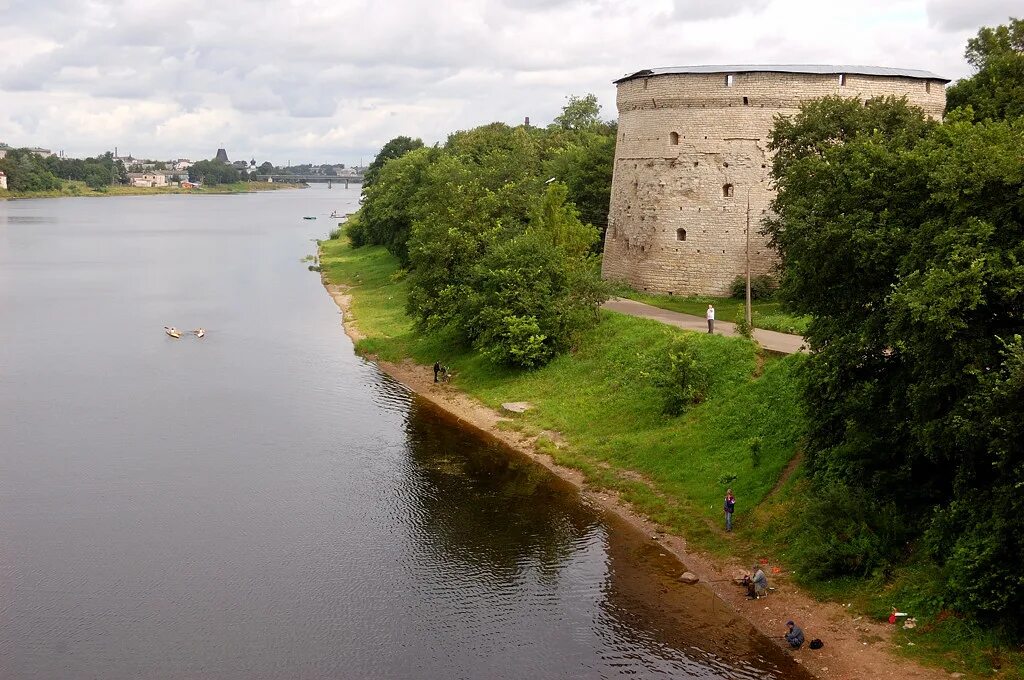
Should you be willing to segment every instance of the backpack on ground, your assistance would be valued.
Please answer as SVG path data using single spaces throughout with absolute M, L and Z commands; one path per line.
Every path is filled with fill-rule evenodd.
M 809 649 L 820 649 L 824 646 L 823 642 L 819 639 L 813 639 L 809 644 Z

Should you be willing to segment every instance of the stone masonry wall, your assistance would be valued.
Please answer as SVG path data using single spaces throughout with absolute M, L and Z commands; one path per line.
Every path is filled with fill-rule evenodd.
M 803 101 L 834 94 L 864 99 L 881 95 L 905 96 L 932 117 L 941 117 L 946 103 L 943 81 L 847 74 L 843 86 L 838 75 L 755 72 L 734 74 L 728 86 L 725 74 L 666 74 L 620 82 L 617 99 L 619 120 L 608 227 L 605 238 L 603 277 L 624 281 L 638 289 L 677 295 L 725 295 L 736 276 L 745 273 L 748 203 L 749 207 L 751 272 L 755 275 L 772 272 L 777 259 L 759 230 L 773 196 L 769 178 L 771 159 L 766 146 L 775 114 L 793 115 Z

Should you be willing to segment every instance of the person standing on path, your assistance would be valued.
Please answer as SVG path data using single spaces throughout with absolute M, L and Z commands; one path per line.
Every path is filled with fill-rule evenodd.
M 728 489 L 725 498 L 724 505 L 726 532 L 732 532 L 732 521 L 735 504 L 735 498 L 732 489 Z
M 441 370 L 441 365 L 436 361 L 433 367 L 434 377 L 434 383 L 439 383 L 438 376 Z
M 713 306 L 709 304 L 707 309 L 706 316 L 708 327 L 708 333 L 711 334 L 714 332 L 715 310 Z

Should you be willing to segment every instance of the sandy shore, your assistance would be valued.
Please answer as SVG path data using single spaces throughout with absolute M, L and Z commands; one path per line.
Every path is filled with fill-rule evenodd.
M 369 357 L 387 373 L 464 424 L 484 432 L 536 461 L 575 486 L 592 502 L 618 515 L 673 553 L 688 570 L 699 576 L 701 582 L 693 587 L 679 583 L 679 588 L 706 588 L 769 638 L 780 640 L 787 620 L 792 619 L 802 626 L 808 640 L 819 637 L 826 645 L 819 650 L 800 649 L 793 655 L 815 677 L 832 680 L 914 679 L 929 680 L 964 676 L 922 666 L 897 654 L 893 646 L 908 643 L 898 627 L 853 616 L 843 605 L 815 601 L 791 584 L 785 572 L 774 573 L 770 562 L 763 567 L 774 590 L 769 596 L 758 600 L 746 600 L 743 589 L 730 582 L 733 577 L 751 566 L 734 562 L 722 562 L 702 552 L 688 549 L 686 538 L 665 533 L 664 529 L 636 512 L 613 492 L 588 487 L 581 471 L 557 465 L 548 455 L 536 453 L 536 438 L 499 428 L 497 423 L 509 419 L 449 385 L 433 383 L 432 368 L 407 361 L 397 364 Z M 364 338 L 350 312 L 351 297 L 345 287 L 325 282 L 325 287 L 341 310 L 344 331 L 354 342 Z M 557 434 L 546 433 L 557 442 Z

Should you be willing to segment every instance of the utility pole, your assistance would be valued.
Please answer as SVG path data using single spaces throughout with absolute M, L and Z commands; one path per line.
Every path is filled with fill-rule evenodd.
M 752 324 L 751 297 L 751 280 L 750 257 L 750 205 L 749 188 L 747 194 L 746 219 L 746 301 L 745 308 L 746 322 L 749 328 Z

